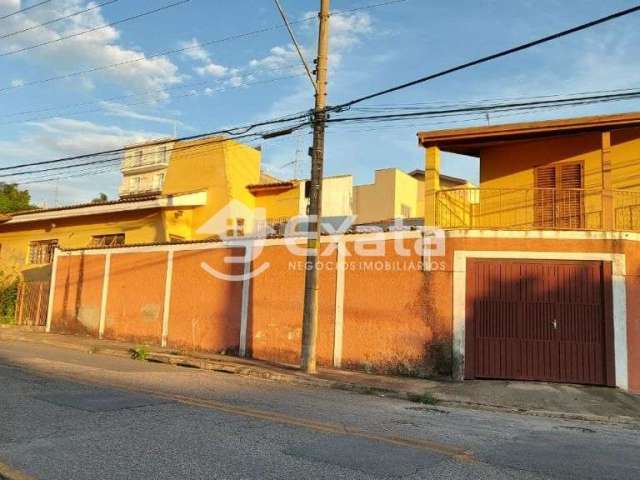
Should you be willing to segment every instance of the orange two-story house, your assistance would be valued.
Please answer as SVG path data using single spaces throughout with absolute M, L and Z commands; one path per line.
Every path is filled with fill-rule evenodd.
M 494 378 L 555 381 L 609 385 L 640 391 L 640 186 L 640 113 L 623 114 L 424 132 L 418 134 L 420 145 L 425 148 L 425 224 L 445 229 L 446 255 L 452 264 L 451 297 L 454 372 L 458 378 Z M 477 188 L 440 189 L 439 182 L 441 151 L 479 158 L 480 182 Z

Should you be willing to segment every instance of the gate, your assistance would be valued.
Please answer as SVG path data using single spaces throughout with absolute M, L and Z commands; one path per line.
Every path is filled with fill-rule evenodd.
M 50 286 L 50 282 L 24 282 L 19 284 L 16 305 L 16 324 L 24 326 L 45 326 L 47 318 L 48 305 Z
M 591 261 L 535 261 L 470 259 L 467 271 L 467 292 L 465 377 L 546 381 L 604 385 L 614 385 L 613 340 L 613 327 L 611 297 L 611 267 L 610 263 Z

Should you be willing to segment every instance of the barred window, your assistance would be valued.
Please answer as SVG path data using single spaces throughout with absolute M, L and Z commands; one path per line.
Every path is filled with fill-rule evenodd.
M 51 240 L 32 241 L 29 245 L 29 264 L 47 264 L 52 262 L 53 256 L 55 249 L 58 245 L 58 239 L 49 239 Z
M 107 235 L 97 235 L 93 236 L 90 245 L 92 247 L 111 247 L 124 245 L 125 241 L 125 234 L 109 234 Z

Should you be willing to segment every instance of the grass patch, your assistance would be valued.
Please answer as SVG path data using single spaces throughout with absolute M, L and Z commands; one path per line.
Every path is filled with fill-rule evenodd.
M 408 394 L 409 401 L 416 403 L 420 403 L 426 405 L 436 405 L 440 402 L 431 392 L 425 392 L 421 394 Z
M 150 354 L 151 353 L 148 347 L 144 345 L 140 346 L 138 346 L 129 350 L 132 359 L 137 360 L 143 361 L 147 359 L 147 358 Z

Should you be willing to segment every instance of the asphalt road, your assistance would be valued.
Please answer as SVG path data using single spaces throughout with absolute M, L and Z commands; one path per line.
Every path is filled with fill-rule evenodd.
M 389 398 L 325 389 L 287 385 L 264 380 L 83 353 L 37 344 L 4 342 L 0 344 L 0 463 L 39 479 L 120 479 L 124 478 L 209 479 L 329 478 L 333 479 L 416 478 L 443 479 L 640 478 L 640 430 L 627 427 L 453 408 L 429 407 Z

